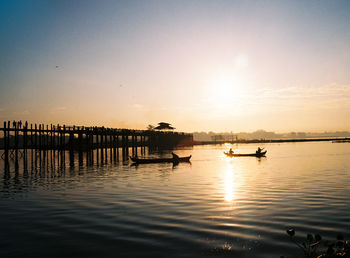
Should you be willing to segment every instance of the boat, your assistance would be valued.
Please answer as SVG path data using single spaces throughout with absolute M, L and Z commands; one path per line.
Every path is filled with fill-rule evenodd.
M 334 140 L 336 141 L 332 141 L 332 143 L 341 143 L 350 142 L 350 140 Z
M 264 157 L 266 155 L 267 151 L 262 151 L 264 152 L 259 152 L 248 154 L 244 154 L 234 153 L 224 152 L 224 154 L 228 157 L 253 157 L 251 156 L 256 157 Z
M 133 163 L 141 164 L 160 163 L 174 163 L 176 164 L 180 162 L 190 162 L 191 155 L 189 156 L 184 157 L 180 157 L 177 155 L 173 153 L 172 152 L 173 157 L 171 158 L 146 158 L 130 157 L 131 161 L 135 162 Z

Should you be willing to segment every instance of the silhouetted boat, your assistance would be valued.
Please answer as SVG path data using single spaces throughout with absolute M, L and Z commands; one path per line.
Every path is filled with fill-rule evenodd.
M 336 141 L 332 141 L 332 143 L 339 143 L 350 142 L 350 140 L 334 140 Z
M 145 159 L 147 158 L 130 157 L 131 161 L 135 162 L 134 163 L 140 164 L 159 163 L 176 163 L 174 164 L 181 162 L 190 162 L 191 154 L 190 156 L 182 157 L 177 156 L 179 155 L 173 154 L 172 153 L 173 157 L 171 158 L 151 158 Z
M 266 155 L 267 151 L 263 151 L 263 152 L 258 153 L 244 154 L 233 153 L 225 152 L 223 153 L 228 157 L 252 157 L 250 156 L 257 157 L 262 157 Z

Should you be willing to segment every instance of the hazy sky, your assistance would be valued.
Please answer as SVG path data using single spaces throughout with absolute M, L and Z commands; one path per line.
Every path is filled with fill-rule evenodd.
M 0 120 L 27 120 L 33 122 L 139 128 L 162 121 L 170 122 L 180 131 L 252 131 L 258 129 L 273 130 L 278 132 L 299 131 L 350 130 L 350 1 L 175 1 L 24 1 L 2 1 L 0 3 Z

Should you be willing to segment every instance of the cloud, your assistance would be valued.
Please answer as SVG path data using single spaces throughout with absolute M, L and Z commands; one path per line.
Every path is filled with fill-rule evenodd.
M 350 85 L 344 85 L 340 86 L 335 84 L 329 84 L 331 85 L 318 86 L 320 87 L 314 86 L 310 86 L 290 87 L 279 89 L 273 89 L 269 88 L 260 90 L 260 95 L 263 95 L 263 97 L 269 97 L 267 96 L 278 98 L 306 98 L 325 97 L 329 98 L 330 97 L 343 97 L 345 96 L 350 97 Z
M 280 107 L 287 106 L 297 108 L 302 108 L 306 107 L 311 108 L 325 108 L 350 107 L 350 85 L 345 85 L 329 84 L 331 85 L 317 86 L 308 86 L 290 87 L 279 89 L 266 88 L 256 91 L 254 95 L 252 94 L 246 97 L 252 105 L 262 105 L 263 103 Z
M 53 114 L 67 110 L 67 107 L 63 106 L 58 106 L 60 107 L 55 107 L 51 109 L 50 113 Z
M 140 109 L 144 108 L 144 106 L 140 104 L 134 103 L 136 104 L 131 105 L 131 108 Z
M 27 110 L 23 110 L 25 111 L 17 111 L 13 112 L 13 115 L 28 115 L 31 113 Z

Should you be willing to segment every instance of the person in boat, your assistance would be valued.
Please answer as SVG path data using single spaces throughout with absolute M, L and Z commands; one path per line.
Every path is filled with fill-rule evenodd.
M 264 148 L 261 148 L 259 146 L 256 152 L 256 154 L 261 154 L 261 153 Z
M 231 149 L 233 148 L 230 148 L 229 153 L 231 155 L 235 152 Z
M 179 161 L 179 156 L 176 154 L 172 152 L 173 159 L 176 161 Z

